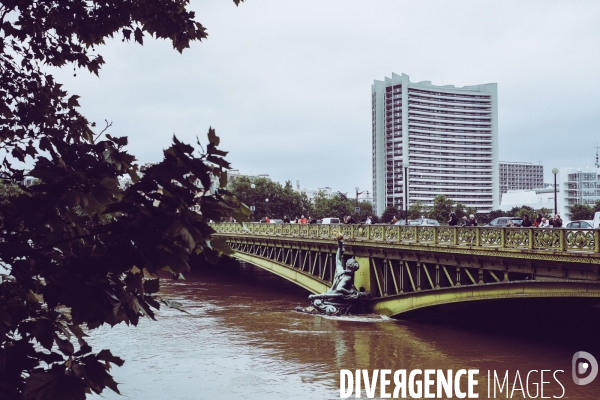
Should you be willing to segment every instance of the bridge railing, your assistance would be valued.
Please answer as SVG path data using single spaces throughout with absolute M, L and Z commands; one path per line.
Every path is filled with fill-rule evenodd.
M 236 223 L 212 223 L 212 227 L 217 233 L 247 235 L 325 239 L 335 238 L 340 232 L 346 239 L 369 242 L 409 243 L 435 245 L 461 246 L 508 249 L 519 249 L 600 253 L 600 231 L 591 229 L 537 228 L 456 227 L 448 226 L 419 226 L 373 225 L 317 224 L 275 224 L 253 223 L 240 224 Z

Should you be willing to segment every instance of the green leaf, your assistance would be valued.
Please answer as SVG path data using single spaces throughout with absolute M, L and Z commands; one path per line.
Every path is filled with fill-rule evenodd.
M 26 379 L 22 397 L 26 400 L 53 400 L 57 399 L 64 400 L 85 400 L 85 386 L 84 382 L 74 377 L 66 375 L 64 372 L 32 372 Z
M 74 348 L 72 343 L 67 339 L 61 339 L 55 332 L 54 337 L 54 339 L 56 342 L 60 351 L 64 354 L 67 355 L 72 355 L 74 352 Z
M 118 357 L 113 355 L 110 350 L 106 349 L 100 351 L 96 356 L 97 359 L 112 363 L 120 367 L 124 364 L 124 360 Z
M 220 138 L 216 135 L 215 130 L 211 127 L 209 128 L 208 137 L 209 143 L 215 146 L 218 146 L 220 142 Z
M 68 99 L 68 103 L 67 104 L 69 108 L 80 107 L 80 105 L 78 101 L 78 98 L 81 97 L 77 95 L 73 95 Z
M 149 294 L 157 293 L 160 289 L 160 283 L 159 279 L 145 279 L 143 283 L 144 293 Z
M 134 33 L 135 41 L 136 41 L 142 45 L 143 45 L 143 37 L 144 35 L 140 28 L 139 27 L 135 29 Z

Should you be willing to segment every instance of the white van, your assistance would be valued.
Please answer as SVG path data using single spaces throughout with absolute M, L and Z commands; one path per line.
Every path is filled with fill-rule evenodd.
M 593 228 L 600 228 L 600 212 L 596 212 L 594 215 L 593 222 L 592 224 Z
M 340 224 L 340 219 L 338 218 L 323 218 L 321 223 L 324 224 Z

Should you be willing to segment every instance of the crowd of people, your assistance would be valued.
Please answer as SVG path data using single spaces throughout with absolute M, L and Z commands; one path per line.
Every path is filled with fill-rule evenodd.
M 283 223 L 300 224 L 316 224 L 320 222 L 317 218 L 309 216 L 306 218 L 303 214 L 299 217 L 297 216 L 293 219 L 291 219 L 285 214 L 282 220 Z M 356 224 L 357 222 L 355 218 L 351 215 L 347 215 L 342 219 L 344 224 Z M 367 216 L 364 222 L 366 224 L 372 224 L 372 216 Z M 266 215 L 260 222 L 265 223 L 270 223 L 271 219 Z M 229 222 L 236 222 L 231 218 Z
M 563 222 L 559 214 L 557 214 L 549 219 L 548 220 L 539 213 L 533 223 L 530 219 L 528 215 L 524 215 L 522 226 L 525 227 L 539 227 L 543 228 L 554 227 L 559 228 L 563 226 Z
M 317 224 L 318 220 L 314 217 L 308 216 L 308 218 L 307 218 L 303 215 L 299 216 L 301 217 L 296 216 L 294 219 L 290 219 L 287 215 L 284 215 L 283 220 L 282 218 L 283 223 L 302 224 Z M 268 221 L 264 221 L 266 222 L 270 222 L 267 217 L 264 218 Z
M 563 222 L 559 214 L 547 219 L 540 214 L 532 221 L 527 214 L 525 214 L 520 225 L 513 220 L 509 220 L 507 227 L 534 227 L 549 228 L 551 227 L 558 228 L 562 227 Z M 464 216 L 460 219 L 451 211 L 449 220 L 447 222 L 449 226 L 478 226 L 478 222 L 474 215 Z M 309 215 L 307 219 L 304 215 L 290 219 L 287 215 L 283 217 L 283 223 L 300 224 L 315 224 L 319 223 L 318 219 Z M 343 224 L 357 224 L 356 220 L 350 214 L 343 217 Z M 373 217 L 368 215 L 363 222 L 365 224 L 372 224 Z M 267 215 L 260 221 L 264 223 L 270 223 L 271 221 Z M 395 224 L 399 221 L 394 215 L 389 224 Z M 236 222 L 232 216 L 228 222 Z
M 478 226 L 478 222 L 474 215 L 470 213 L 469 217 L 465 216 L 464 215 L 460 221 L 460 225 L 463 226 Z M 449 226 L 456 226 L 459 224 L 459 220 L 455 213 L 451 211 L 450 215 L 450 219 L 447 221 Z

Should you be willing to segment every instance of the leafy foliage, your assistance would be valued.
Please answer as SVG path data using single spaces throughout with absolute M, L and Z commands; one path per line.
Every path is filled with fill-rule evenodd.
M 4 182 L 0 180 L 0 204 L 8 204 L 8 198 L 13 196 L 17 196 L 25 193 L 20 187 L 20 186 L 16 184 L 9 181 L 8 182 Z
M 285 216 L 292 218 L 302 215 L 306 216 L 311 215 L 312 207 L 306 195 L 299 193 L 294 190 L 290 181 L 287 181 L 283 186 L 279 183 L 263 178 L 259 178 L 251 182 L 249 178 L 242 176 L 230 183 L 230 190 L 240 201 L 250 206 L 255 205 L 254 219 L 257 221 L 266 216 L 281 219 Z M 251 186 L 253 182 L 255 186 L 253 190 Z
M 441 194 L 436 196 L 433 200 L 433 205 L 429 213 L 428 218 L 436 219 L 440 222 L 445 222 L 449 220 L 451 212 L 455 211 L 455 203 L 444 195 Z
M 360 209 L 360 211 L 358 215 L 359 219 L 359 221 L 365 221 L 367 218 L 367 216 L 373 216 L 373 206 L 371 202 L 362 200 L 364 201 L 362 201 L 358 202 L 358 206 Z
M 394 216 L 398 219 L 400 219 L 400 214 L 398 210 L 395 206 L 388 206 L 384 211 L 380 219 L 381 223 L 387 223 L 391 222 Z
M 345 216 L 354 215 L 354 207 L 355 201 L 348 199 L 345 194 L 339 192 L 330 197 L 326 196 L 324 192 L 319 192 L 314 199 L 314 216 L 319 219 L 332 217 L 339 218 L 341 222 Z
M 589 220 L 593 219 L 594 215 L 594 209 L 588 205 L 582 204 L 576 204 L 571 206 L 569 215 L 570 219 L 574 221 L 579 220 Z
M 111 365 L 120 365 L 124 362 L 107 350 L 96 352 L 87 344 L 82 327 L 92 330 L 104 324 L 137 324 L 141 316 L 154 317 L 154 310 L 160 308 L 156 295 L 159 289 L 158 271 L 168 271 L 176 278 L 189 269 L 188 261 L 191 255 L 198 254 L 211 261 L 230 250 L 224 241 L 210 237 L 213 232 L 207 222 L 231 215 L 242 221 L 248 211 L 226 190 L 209 190 L 215 180 L 226 182 L 227 163 L 214 130 L 209 129 L 206 150 L 198 156 L 195 148 L 174 138 L 162 161 L 139 174 L 134 156 L 126 152 L 127 138 L 102 134 L 78 112 L 78 95 L 70 95 L 43 68 L 47 66 L 63 67 L 68 62 L 97 74 L 104 61 L 96 51 L 106 38 L 118 35 L 142 44 L 144 35 L 170 40 L 174 48 L 181 52 L 193 41 L 207 38 L 206 31 L 187 7 L 187 0 L 134 0 L 125 2 L 69 0 L 13 0 L 1 2 L 0 12 L 0 149 L 7 155 L 2 164 L 2 176 L 13 184 L 2 186 L 0 208 L 0 268 L 8 272 L 0 277 L 0 399 L 83 399 L 88 392 L 100 393 L 107 387 L 118 393 L 117 385 L 110 375 Z M 29 174 L 39 179 L 39 184 L 27 188 L 19 185 L 24 176 L 23 161 L 33 166 Z M 120 188 L 119 179 L 128 176 L 133 183 L 126 189 Z
M 415 203 L 411 204 L 410 205 L 408 211 L 408 218 L 411 219 L 418 219 L 422 217 L 428 217 L 431 208 L 425 205 L 420 201 L 416 201 Z
M 302 215 L 319 219 L 331 217 L 342 218 L 348 215 L 354 215 L 355 200 L 347 198 L 345 194 L 339 192 L 330 197 L 324 192 L 318 192 L 311 203 L 305 193 L 295 191 L 290 181 L 286 181 L 284 185 L 264 178 L 257 178 L 251 182 L 249 178 L 242 176 L 230 183 L 230 189 L 237 199 L 248 205 L 255 205 L 254 219 L 258 221 L 264 217 L 282 219 L 285 215 L 291 219 Z M 367 215 L 372 215 L 372 203 L 363 201 L 358 204 L 360 208 L 359 221 L 365 221 Z M 253 182 L 256 188 L 250 187 Z

